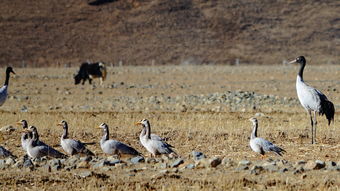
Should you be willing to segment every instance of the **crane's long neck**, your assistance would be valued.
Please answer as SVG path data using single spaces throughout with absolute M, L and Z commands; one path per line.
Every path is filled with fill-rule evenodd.
M 66 125 L 64 125 L 62 137 L 62 139 L 67 139 L 68 137 L 68 126 Z
M 101 142 L 105 142 L 105 141 L 109 140 L 109 132 L 108 128 L 106 128 L 103 130 L 104 134 L 102 137 Z
M 258 123 L 257 122 L 253 122 L 253 130 L 251 134 L 251 139 L 253 139 L 257 137 L 257 133 Z
M 305 63 L 303 62 L 304 63 L 300 63 L 300 68 L 298 74 L 298 78 L 299 76 L 302 82 L 303 80 L 303 72 L 305 67 Z
M 10 74 L 11 73 L 6 71 L 6 77 L 5 81 L 4 86 L 8 86 L 9 82 Z

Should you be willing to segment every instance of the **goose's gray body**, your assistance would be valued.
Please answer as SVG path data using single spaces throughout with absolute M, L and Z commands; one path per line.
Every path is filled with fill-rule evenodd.
M 94 153 L 87 149 L 83 143 L 78 140 L 70 139 L 68 137 L 68 125 L 66 121 L 62 121 L 59 125 L 63 127 L 63 133 L 60 140 L 61 145 L 63 149 L 66 153 L 70 155 L 83 154 L 91 156 L 94 156 Z
M 144 119 L 139 122 L 136 124 L 141 124 L 143 127 L 143 129 L 140 135 L 140 140 L 141 144 L 145 147 L 148 152 L 150 152 L 153 157 L 157 156 L 155 155 L 166 154 L 172 154 L 177 155 L 171 148 L 172 146 L 168 144 L 164 141 L 158 136 L 154 136 L 154 138 L 151 137 L 151 129 L 149 121 L 146 119 Z
M 273 152 L 281 156 L 285 151 L 285 150 L 262 138 L 258 137 L 257 136 L 258 122 L 256 118 L 251 118 L 250 120 L 253 124 L 253 130 L 251 134 L 250 145 L 250 146 L 253 151 L 258 153 L 262 155 L 265 155 L 266 152 Z
M 125 155 L 129 155 L 133 156 L 140 155 L 140 153 L 135 149 L 130 146 L 123 143 L 119 141 L 115 140 L 109 139 L 109 129 L 107 124 L 103 123 L 99 126 L 99 127 L 103 129 L 103 136 L 101 140 L 100 141 L 100 145 L 104 153 L 112 155 L 119 155 L 117 156 Z

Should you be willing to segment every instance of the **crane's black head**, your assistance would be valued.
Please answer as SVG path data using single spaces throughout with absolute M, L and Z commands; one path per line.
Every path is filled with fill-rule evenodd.
M 300 56 L 296 58 L 296 62 L 300 64 L 305 64 L 306 62 L 306 60 L 304 56 Z
M 289 63 L 289 64 L 298 63 L 304 65 L 306 62 L 306 60 L 304 56 L 300 56 L 298 57 L 294 60 L 290 62 Z
M 15 72 L 14 72 L 12 67 L 7 67 L 6 72 L 6 74 L 12 73 L 15 74 Z

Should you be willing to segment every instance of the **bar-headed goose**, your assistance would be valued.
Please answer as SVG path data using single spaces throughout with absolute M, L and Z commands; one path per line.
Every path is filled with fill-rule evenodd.
M 135 149 L 130 146 L 123 143 L 119 141 L 111 139 L 109 139 L 109 128 L 107 124 L 106 123 L 102 123 L 99 127 L 99 128 L 103 129 L 103 136 L 101 140 L 100 141 L 100 145 L 104 153 L 112 155 L 118 155 L 119 159 L 122 156 L 133 156 L 140 155 L 140 153 Z
M 136 123 L 136 125 L 142 125 L 143 127 L 143 129 L 141 133 L 139 138 L 141 143 L 151 154 L 154 158 L 157 155 L 165 154 L 174 156 L 178 156 L 177 155 L 171 148 L 171 145 L 167 144 L 166 142 L 161 139 L 159 139 L 160 137 L 156 139 L 152 139 L 151 134 L 151 129 L 149 121 L 146 119 L 144 119 L 139 122 Z
M 70 155 L 83 154 L 91 156 L 94 156 L 94 153 L 87 149 L 83 143 L 78 140 L 70 139 L 68 137 L 68 126 L 67 122 L 63 120 L 62 122 L 57 125 L 63 127 L 63 134 L 62 134 L 60 142 L 62 147 L 66 153 L 67 153 Z

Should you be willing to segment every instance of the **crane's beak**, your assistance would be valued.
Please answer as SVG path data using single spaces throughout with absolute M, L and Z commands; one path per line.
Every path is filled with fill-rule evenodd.
M 57 126 L 63 126 L 63 124 L 59 123 L 58 122 Z
M 296 59 L 291 61 L 287 64 L 292 64 L 296 63 Z
M 16 122 L 17 125 L 22 125 L 22 123 L 20 122 Z
M 141 122 L 137 122 L 137 123 L 134 124 L 136 125 L 141 125 L 142 123 Z
M 101 126 L 97 126 L 94 128 L 101 129 Z

